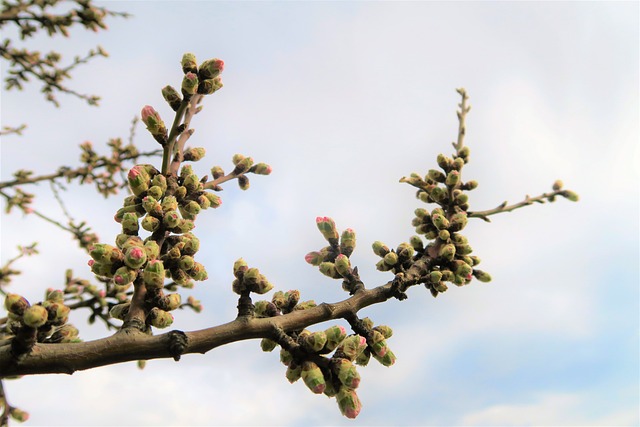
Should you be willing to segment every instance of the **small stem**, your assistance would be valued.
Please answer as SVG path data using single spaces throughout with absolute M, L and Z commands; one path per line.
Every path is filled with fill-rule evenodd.
M 561 196 L 566 190 L 556 190 L 549 193 L 544 193 L 535 197 L 531 197 L 527 195 L 523 201 L 508 206 L 506 201 L 495 208 L 483 211 L 468 211 L 467 216 L 470 218 L 480 218 L 487 222 L 490 222 L 489 216 L 500 213 L 513 211 L 513 210 L 536 203 L 544 203 L 547 201 L 552 201 L 553 197 Z
M 163 157 L 162 168 L 161 172 L 166 175 L 169 171 L 169 166 L 171 159 L 173 155 L 175 140 L 178 134 L 178 128 L 186 111 L 189 104 L 189 100 L 183 99 L 176 113 L 167 141 L 163 148 Z
M 466 133 L 466 127 L 465 123 L 466 115 L 470 110 L 471 107 L 467 105 L 468 97 L 465 88 L 459 88 L 455 90 L 461 95 L 462 99 L 461 103 L 459 104 L 460 110 L 456 112 L 459 122 L 458 136 L 457 143 L 452 144 L 458 153 L 464 145 L 464 137 Z

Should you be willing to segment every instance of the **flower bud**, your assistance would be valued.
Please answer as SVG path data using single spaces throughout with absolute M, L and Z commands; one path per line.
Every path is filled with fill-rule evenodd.
M 250 157 L 245 157 L 243 156 L 241 160 L 236 163 L 234 160 L 235 166 L 235 167 L 232 173 L 234 175 L 239 175 L 245 172 L 249 171 L 253 164 L 253 159 Z M 234 155 L 234 159 L 236 159 L 238 155 Z
M 379 241 L 375 241 L 372 245 L 373 252 L 377 255 L 381 257 L 383 257 L 390 252 L 389 248 L 386 245 Z
M 64 301 L 64 292 L 61 290 L 57 290 L 49 288 L 46 293 L 46 298 L 44 298 L 48 301 L 59 303 L 63 303 Z
M 456 195 L 455 200 L 456 204 L 459 205 L 464 205 L 468 204 L 468 195 L 464 193 L 459 193 L 461 194 Z
M 175 227 L 179 224 L 181 218 L 180 217 L 176 211 L 167 211 L 163 217 L 163 223 L 167 228 L 171 229 Z
M 249 171 L 258 175 L 270 175 L 272 171 L 272 170 L 271 166 L 265 163 L 259 163 L 255 165 Z
M 439 252 L 439 256 L 447 260 L 451 261 L 453 260 L 456 253 L 455 246 L 452 244 L 446 244 L 441 247 Z
M 138 218 L 136 214 L 131 212 L 126 212 L 123 217 L 122 222 L 122 233 L 130 235 L 137 235 L 139 230 Z
M 154 136 L 163 137 L 167 135 L 167 130 L 165 125 L 159 114 L 152 106 L 146 105 L 141 111 L 141 118 L 142 122 L 146 125 L 147 129 Z
M 166 328 L 172 324 L 174 319 L 172 314 L 166 311 L 162 310 L 157 307 L 153 307 L 150 311 L 147 316 L 147 322 L 153 326 L 160 329 Z
M 438 283 L 442 280 L 443 274 L 439 271 L 431 271 L 428 276 L 428 279 L 430 283 Z
M 219 166 L 215 166 L 211 169 L 211 173 L 214 180 L 222 177 L 225 175 L 224 170 Z
M 423 251 L 424 249 L 424 245 L 422 240 L 419 236 L 413 235 L 410 239 L 410 244 L 414 249 L 416 251 Z
M 309 352 L 314 353 L 321 351 L 325 345 L 327 341 L 327 337 L 324 331 L 315 331 L 317 332 L 310 333 L 303 335 L 301 333 L 301 344 L 305 350 Z
M 154 185 L 152 185 L 147 191 L 147 195 L 157 200 L 161 198 L 164 194 L 164 193 L 161 187 Z M 158 175 L 161 176 L 163 175 Z
M 250 183 L 249 179 L 246 175 L 242 175 L 237 178 L 237 181 L 240 189 L 244 191 L 248 190 L 250 187 Z
M 389 326 L 385 325 L 379 325 L 373 328 L 373 330 L 381 333 L 385 339 L 389 338 L 393 335 L 393 331 L 392 330 Z
M 239 295 L 246 291 L 246 286 L 242 281 L 238 279 L 234 279 L 232 282 L 232 291 L 237 294 Z
M 260 344 L 262 351 L 266 352 L 270 352 L 274 350 L 277 346 L 278 344 L 274 341 L 270 339 L 266 338 L 263 338 L 260 343 Z
M 280 353 L 280 360 L 285 366 L 289 366 L 293 360 L 293 357 L 290 352 L 286 350 L 283 348 L 281 348 Z
M 115 305 L 110 309 L 109 314 L 112 318 L 115 318 L 120 320 L 124 320 L 129 311 L 130 307 L 131 304 L 127 302 L 128 303 L 124 303 Z
M 29 419 L 30 415 L 29 413 L 21 409 L 15 407 L 11 407 L 9 411 L 9 416 L 16 421 L 21 423 L 25 422 Z
M 394 252 L 390 252 L 385 255 L 383 259 L 385 264 L 389 266 L 393 266 L 398 263 L 398 255 Z
M 189 276 L 195 280 L 198 281 L 203 281 L 208 279 L 208 274 L 205 268 L 201 263 L 197 262 L 195 262 L 193 268 L 191 268 L 188 272 Z
M 350 335 L 344 339 L 338 348 L 340 352 L 344 354 L 345 357 L 352 361 L 356 359 L 361 352 L 367 347 L 367 342 L 365 338 L 359 335 Z
M 222 203 L 222 201 L 220 197 L 212 193 L 208 192 L 204 194 L 206 198 L 207 198 L 210 203 L 210 207 L 215 208 L 219 207 Z
M 450 237 L 450 233 L 448 230 L 444 229 L 443 230 L 439 230 L 438 235 L 438 237 L 442 240 L 446 242 Z
M 254 308 L 254 312 L 255 316 L 260 318 L 267 317 L 273 317 L 278 314 L 278 310 L 276 306 L 272 302 L 264 300 L 260 300 L 255 303 Z
M 553 183 L 552 188 L 554 191 L 558 191 L 562 189 L 563 187 L 563 183 L 561 180 L 557 180 Z
M 162 90 L 162 96 L 172 109 L 173 111 L 177 111 L 179 109 L 182 99 L 181 95 L 176 91 L 176 89 L 169 85 L 166 85 Z
M 323 352 L 331 352 L 345 339 L 346 335 L 346 331 L 344 327 L 339 325 L 335 325 L 328 328 L 324 331 L 326 338 L 326 342 L 323 349 Z
M 294 307 L 298 304 L 300 297 L 300 292 L 297 290 L 290 290 L 284 294 L 287 299 L 287 306 L 290 307 Z
M 10 293 L 6 295 L 5 302 L 5 307 L 9 313 L 14 314 L 18 316 L 22 316 L 25 310 L 29 308 L 30 306 L 29 302 L 23 297 L 17 294 Z
M 450 230 L 456 232 L 462 230 L 466 226 L 468 219 L 467 221 L 467 216 L 466 212 L 458 212 L 451 216 L 450 223 Z
M 388 271 L 392 269 L 393 267 L 385 262 L 384 259 L 383 259 L 376 263 L 376 269 L 379 271 Z
M 335 268 L 339 275 L 345 278 L 349 277 L 351 274 L 351 268 L 350 261 L 347 255 L 341 254 L 336 257 L 335 262 Z
M 460 158 L 456 158 L 455 160 L 454 158 L 453 164 L 452 166 L 455 171 L 460 171 L 464 165 L 465 164 L 464 160 Z
M 206 152 L 205 148 L 201 147 L 193 147 L 195 148 L 190 148 L 184 151 L 184 161 L 191 161 L 195 162 L 200 160 L 205 156 Z
M 414 256 L 415 252 L 414 248 L 408 243 L 404 242 L 397 247 L 396 252 L 398 256 L 399 262 L 403 263 L 404 262 L 410 259 Z
M 362 405 L 359 399 L 355 390 L 351 389 L 347 387 L 341 387 L 338 392 L 336 396 L 336 400 L 338 404 L 340 410 L 343 415 L 351 419 L 355 419 L 361 411 Z
M 197 72 L 197 64 L 195 55 L 192 53 L 185 53 L 182 58 L 181 62 L 181 66 L 184 74 L 190 73 L 194 73 Z
M 142 228 L 147 231 L 152 232 L 156 231 L 159 228 L 160 224 L 160 220 L 150 215 L 147 215 L 142 219 L 141 224 Z
M 185 97 L 189 97 L 196 94 L 199 82 L 197 75 L 192 72 L 185 73 L 182 83 L 181 88 L 182 93 Z
M 316 217 L 316 224 L 319 230 L 325 239 L 332 245 L 336 245 L 338 242 L 339 235 L 334 221 L 328 217 Z
M 480 270 L 474 269 L 472 275 L 478 280 L 482 282 L 490 282 L 491 278 L 490 274 Z
M 264 275 L 260 275 L 258 281 L 254 284 L 247 286 L 250 291 L 261 295 L 266 293 L 273 289 L 273 284 L 268 281 Z
M 184 233 L 182 236 L 182 241 L 184 242 L 184 246 L 181 251 L 183 255 L 194 255 L 199 249 L 200 245 L 200 241 L 196 236 L 191 233 Z
M 467 182 L 461 187 L 465 190 L 473 190 L 478 187 L 478 182 L 474 180 L 472 180 Z
M 184 218 L 190 217 L 192 217 L 187 219 L 195 219 L 196 215 L 200 213 L 201 209 L 200 205 L 195 201 L 191 201 L 181 208 L 181 213 L 183 213 Z M 185 213 L 188 215 L 184 215 Z
M 48 318 L 48 312 L 46 308 L 41 305 L 35 305 L 25 309 L 22 315 L 22 320 L 25 325 L 33 328 L 37 328 L 43 326 L 47 322 Z
M 314 300 L 307 300 L 309 301 L 304 301 L 297 304 L 294 308 L 294 310 L 303 310 L 313 308 L 317 306 L 317 305 Z
M 338 378 L 343 385 L 349 388 L 353 389 L 357 388 L 360 382 L 360 376 L 356 369 L 356 368 L 350 360 L 342 358 L 336 359 L 336 368 Z
M 320 394 L 324 392 L 326 385 L 324 376 L 321 370 L 314 362 L 310 361 L 305 361 L 302 366 L 301 377 L 306 385 L 312 392 L 316 394 Z
M 355 232 L 351 228 L 347 228 L 342 234 L 340 240 L 340 252 L 348 257 L 353 253 L 356 245 L 356 237 Z
M 161 301 L 160 308 L 166 311 L 171 311 L 176 309 L 180 307 L 181 303 L 181 298 L 180 294 L 173 293 L 163 297 Z
M 199 178 L 195 173 L 191 173 L 191 174 L 186 175 L 183 180 L 183 185 L 186 189 L 188 194 L 196 191 L 200 189 L 201 183 L 199 180 Z
M 146 252 L 143 248 L 137 247 L 132 247 L 127 249 L 125 253 L 124 261 L 127 266 L 132 269 L 137 269 L 143 266 L 147 260 Z
M 469 160 L 470 152 L 470 150 L 468 146 L 464 146 L 457 152 L 457 156 L 463 159 L 465 162 L 466 164 Z
M 198 300 L 193 297 L 194 296 L 189 296 L 187 300 L 187 304 L 190 305 L 195 312 L 200 313 L 203 309 L 202 303 Z
M 77 328 L 70 324 L 65 324 L 55 330 L 55 332 L 50 336 L 50 341 L 54 343 L 68 343 L 73 342 L 78 339 L 79 332 Z
M 218 76 L 224 69 L 224 61 L 217 58 L 204 61 L 200 66 L 199 72 L 199 77 L 204 80 L 207 79 L 213 79 Z
M 433 181 L 441 183 L 444 183 L 446 178 L 444 174 L 440 171 L 434 169 L 430 169 L 427 174 L 427 178 L 431 179 Z
M 123 286 L 133 282 L 137 275 L 137 271 L 130 268 L 126 266 L 122 266 L 116 270 L 113 276 L 114 282 L 117 285 Z M 140 249 L 135 248 L 138 250 Z
M 239 258 L 241 259 L 236 260 L 233 266 L 233 273 L 236 278 L 241 279 L 243 278 L 244 274 L 248 269 L 248 266 L 246 262 L 243 258 Z
M 95 260 L 91 260 L 90 259 L 89 264 L 93 273 L 99 276 L 103 276 L 110 277 L 112 276 L 111 272 L 112 268 L 112 264 L 106 264 L 93 261 Z
M 316 251 L 312 251 L 305 255 L 305 261 L 310 264 L 314 266 L 318 266 L 322 263 L 324 259 L 324 255 L 320 252 Z
M 373 352 L 372 355 L 376 360 L 384 366 L 388 367 L 394 364 L 396 360 L 395 354 L 390 350 L 386 344 L 379 349 L 379 353 Z M 380 355 L 381 352 L 384 355 Z
M 434 226 L 439 230 L 446 229 L 448 228 L 450 224 L 446 217 L 444 215 L 436 214 L 431 217 Z
M 336 265 L 332 262 L 322 262 L 319 266 L 319 268 L 320 272 L 326 276 L 331 278 L 338 279 L 342 278 L 342 277 L 338 272 L 336 268 Z
M 292 361 L 288 365 L 285 376 L 290 383 L 294 383 L 295 382 L 299 379 L 301 378 L 302 366 Z
M 560 195 L 564 197 L 570 201 L 575 202 L 579 201 L 579 197 L 578 194 L 572 191 L 568 190 L 564 190 Z
M 148 240 L 144 243 L 143 247 L 145 251 L 147 256 L 147 260 L 151 261 L 159 257 L 160 253 L 160 247 L 156 241 L 152 240 Z
M 114 247 L 110 245 L 106 244 L 94 244 L 91 248 L 89 253 L 92 258 L 97 262 L 107 264 L 111 264 L 116 261 L 121 259 L 122 253 Z

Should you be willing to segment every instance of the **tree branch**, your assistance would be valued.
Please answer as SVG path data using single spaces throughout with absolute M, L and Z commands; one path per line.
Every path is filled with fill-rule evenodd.
M 123 362 L 162 358 L 173 358 L 171 347 L 173 340 L 170 333 L 153 336 L 128 329 L 124 329 L 112 336 L 89 342 L 65 344 L 49 344 L 37 343 L 29 354 L 22 357 L 18 363 L 10 353 L 10 346 L 0 347 L 0 377 L 41 374 L 62 373 L 71 374 L 79 370 L 84 370 Z M 217 347 L 234 342 L 251 339 L 271 337 L 275 328 L 280 328 L 285 331 L 299 330 L 309 326 L 330 320 L 349 317 L 365 307 L 386 301 L 392 297 L 392 280 L 384 285 L 368 290 L 361 290 L 351 297 L 338 303 L 324 303 L 315 307 L 269 318 L 250 318 L 242 317 L 228 323 L 198 331 L 186 332 L 187 344 L 182 354 L 197 353 L 204 353 Z

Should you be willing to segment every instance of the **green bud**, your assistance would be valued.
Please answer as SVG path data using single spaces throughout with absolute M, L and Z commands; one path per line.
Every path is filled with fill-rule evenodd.
M 114 283 L 118 285 L 123 286 L 133 282 L 137 276 L 137 271 L 126 266 L 122 266 L 116 270 L 113 276 Z M 140 250 L 137 247 L 136 250 Z
M 491 278 L 490 274 L 480 270 L 474 269 L 472 275 L 478 280 L 482 282 L 490 282 Z
M 303 310 L 313 308 L 317 306 L 317 305 L 314 300 L 307 300 L 309 301 L 304 301 L 297 304 L 294 308 L 294 310 Z
M 335 264 L 332 262 L 322 262 L 319 266 L 319 268 L 320 272 L 326 276 L 331 278 L 338 279 L 342 278 L 337 269 Z
M 314 353 L 321 351 L 324 347 L 327 341 L 327 337 L 324 331 L 315 331 L 317 332 L 310 333 L 303 336 L 301 340 L 301 344 L 305 350 L 309 352 Z
M 47 322 L 48 316 L 48 312 L 46 308 L 41 305 L 35 305 L 27 308 L 23 311 L 22 318 L 23 323 L 27 326 L 34 328 L 38 328 L 42 326 Z
M 136 214 L 131 212 L 128 212 L 124 214 L 122 221 L 122 230 L 124 234 L 133 235 L 137 235 L 139 230 L 138 218 Z
M 340 387 L 340 388 L 336 396 L 336 400 L 338 404 L 341 414 L 350 419 L 355 419 L 361 411 L 362 405 L 359 399 L 355 390 L 351 389 L 347 387 Z
M 181 185 L 181 186 L 178 187 L 175 192 L 174 195 L 178 201 L 183 201 L 185 198 L 187 194 L 187 188 Z
M 157 307 L 153 307 L 150 311 L 147 316 L 147 322 L 154 327 L 161 329 L 168 327 L 172 324 L 174 319 L 172 314 L 166 311 L 162 310 Z
M 180 294 L 173 293 L 163 297 L 159 308 L 160 308 L 166 311 L 171 311 L 176 309 L 180 307 L 181 303 L 181 298 Z
M 299 379 L 301 378 L 302 366 L 292 361 L 293 362 L 290 362 L 287 368 L 285 376 L 290 383 L 294 383 L 295 382 Z
M 459 212 L 451 216 L 450 223 L 450 230 L 453 231 L 459 231 L 463 229 L 466 225 L 468 220 L 467 221 L 467 216 L 466 212 Z
M 192 73 L 198 72 L 197 71 L 197 64 L 195 55 L 192 53 L 185 53 L 182 58 L 181 62 L 181 66 L 184 74 L 191 72 Z
M 188 271 L 188 275 L 192 278 L 197 281 L 203 281 L 208 279 L 208 274 L 205 268 L 201 263 L 197 262 L 195 262 L 193 267 L 189 270 Z
M 118 319 L 120 320 L 124 320 L 129 311 L 130 307 L 131 304 L 127 302 L 128 303 L 119 304 L 115 305 L 110 309 L 109 314 L 112 318 Z
M 424 245 L 422 239 L 418 236 L 415 235 L 410 238 L 410 243 L 414 250 L 419 251 L 423 251 L 424 249 Z
M 180 218 L 179 214 L 175 211 L 170 211 L 166 212 L 163 218 L 163 223 L 167 228 L 171 229 L 175 227 L 179 224 L 181 218 Z
M 131 189 L 134 195 L 138 196 L 149 188 L 150 181 L 150 177 L 147 171 L 145 170 L 144 165 L 135 165 L 128 173 L 128 182 Z
M 390 338 L 393 334 L 392 328 L 386 325 L 379 325 L 375 327 L 374 326 L 373 330 L 381 333 L 385 339 L 386 339 Z
M 336 257 L 335 264 L 335 268 L 340 276 L 346 278 L 351 275 L 351 267 L 349 257 L 343 254 L 341 254 Z
M 370 349 L 366 349 L 355 359 L 355 363 L 360 366 L 366 366 L 369 362 L 371 355 Z
M 263 338 L 260 343 L 260 344 L 262 351 L 266 352 L 270 352 L 274 350 L 277 346 L 278 344 L 274 341 L 267 338 Z
M 436 182 L 443 183 L 445 182 L 445 175 L 441 172 L 437 170 L 433 169 L 432 169 L 428 171 L 427 176 L 430 179 Z
M 347 359 L 341 358 L 336 360 L 335 370 L 337 373 L 338 378 L 343 385 L 351 389 L 355 389 L 359 386 L 360 380 L 360 376 L 352 362 Z
M 255 316 L 260 318 L 269 317 L 275 317 L 278 313 L 277 307 L 272 302 L 264 300 L 260 300 L 255 303 L 254 308 L 254 312 Z
M 280 361 L 286 366 L 290 366 L 293 360 L 293 357 L 290 352 L 286 350 L 283 348 L 281 348 L 280 353 Z
M 457 153 L 457 155 L 465 161 L 465 163 L 469 161 L 470 150 L 468 146 L 463 146 Z
M 259 163 L 255 165 L 249 170 L 252 172 L 259 175 L 267 175 L 271 174 L 272 170 L 271 166 L 265 163 Z
M 248 287 L 250 291 L 261 295 L 266 293 L 273 289 L 273 284 L 268 281 L 264 275 L 260 275 L 258 280 L 255 284 L 249 285 L 248 286 Z
M 329 243 L 333 245 L 338 243 L 339 235 L 335 223 L 331 218 L 327 217 L 316 217 L 316 224 L 319 230 L 323 236 Z
M 161 187 L 154 185 L 152 185 L 147 191 L 147 196 L 149 196 L 157 200 L 161 198 L 164 194 L 164 193 Z M 159 175 L 157 176 L 161 176 L 163 175 Z
M 184 210 L 180 212 L 186 212 L 190 215 L 194 217 L 200 213 L 201 209 L 200 205 L 195 201 L 191 201 L 181 208 Z M 192 219 L 194 218 L 189 218 Z
M 73 342 L 78 339 L 79 332 L 77 328 L 70 324 L 65 324 L 56 329 L 54 333 L 50 336 L 50 341 L 54 343 L 69 343 Z
M 210 204 L 211 207 L 215 208 L 219 207 L 222 203 L 222 201 L 220 197 L 212 193 L 208 192 L 206 194 L 205 192 L 205 197 L 209 200 Z
M 552 188 L 554 191 L 558 191 L 562 189 L 564 184 L 563 183 L 561 180 L 557 180 L 553 183 Z
M 348 227 L 342 234 L 340 240 L 340 252 L 348 257 L 353 253 L 356 245 L 356 236 L 355 231 Z
M 443 274 L 439 271 L 435 270 L 437 271 L 431 271 L 428 276 L 428 278 L 429 282 L 434 283 L 438 283 L 442 280 Z
M 439 252 L 439 256 L 447 260 L 452 261 L 454 258 L 456 252 L 455 247 L 453 244 L 446 244 L 441 247 Z
M 455 158 L 453 162 L 453 166 L 452 164 L 454 170 L 459 171 L 461 170 L 465 163 L 463 159 L 459 158 Z
M 465 236 L 458 233 L 456 233 L 451 237 L 452 241 L 456 246 L 460 246 L 468 244 L 468 240 Z
M 384 259 L 383 259 L 376 263 L 376 269 L 379 271 L 388 271 L 392 269 L 394 267 L 386 263 Z
M 223 169 L 219 166 L 214 166 L 211 170 L 211 172 L 213 179 L 217 179 L 223 177 L 225 174 Z
M 187 72 L 183 78 L 181 88 L 182 93 L 185 97 L 189 97 L 196 94 L 199 82 L 197 75 L 192 72 Z
M 194 255 L 199 249 L 200 245 L 200 241 L 196 236 L 191 233 L 184 233 L 182 236 L 182 241 L 184 242 L 184 246 L 182 249 L 182 254 L 187 255 Z
M 111 272 L 112 266 L 111 264 L 107 264 L 96 262 L 90 259 L 89 264 L 93 273 L 99 276 L 103 276 L 110 277 L 112 276 Z
M 568 190 L 565 190 L 561 192 L 560 195 L 564 197 L 570 201 L 575 202 L 579 201 L 579 197 L 578 194 L 572 191 Z
M 166 102 L 169 104 L 173 111 L 177 111 L 179 109 L 182 99 L 181 95 L 171 86 L 167 84 L 162 90 L 162 95 Z
M 381 257 L 383 257 L 389 253 L 390 251 L 388 247 L 386 245 L 379 241 L 375 241 L 372 245 L 373 252 L 377 255 Z
M 439 231 L 438 236 L 441 240 L 446 241 L 450 238 L 450 233 L 448 230 L 444 229 Z
M 440 153 L 437 157 L 437 162 L 440 167 L 444 170 L 447 171 L 451 169 L 452 167 L 453 161 L 454 160 Z
M 323 352 L 331 352 L 345 339 L 346 335 L 346 331 L 344 327 L 337 325 L 335 325 L 328 328 L 324 331 L 326 338 L 326 342 L 324 346 Z
M 161 204 L 157 200 L 157 199 L 149 195 L 142 199 L 142 206 L 145 212 L 153 215 L 158 217 L 162 215 L 162 208 Z M 125 214 L 125 217 L 123 217 L 123 229 L 125 225 L 126 216 L 129 214 Z M 159 188 L 157 187 L 151 187 L 154 188 Z M 137 220 L 137 215 L 136 218 Z
M 367 346 L 367 342 L 365 338 L 359 335 L 350 335 L 344 339 L 338 348 L 341 353 L 348 359 L 352 361 L 356 359 L 364 350 Z
M 185 270 L 189 270 L 193 268 L 195 264 L 195 261 L 193 257 L 188 255 L 185 255 L 180 258 L 179 263 L 179 267 Z
M 302 366 L 301 377 L 306 385 L 312 392 L 316 394 L 320 394 L 324 392 L 326 385 L 324 377 L 321 370 L 314 362 L 310 361 L 305 361 Z
M 243 258 L 239 258 L 241 259 L 236 260 L 233 266 L 233 273 L 236 278 L 241 279 L 243 278 L 244 274 L 248 269 L 248 266 L 246 262 Z
M 119 261 L 122 261 L 123 255 L 121 251 L 110 245 L 106 244 L 94 244 L 90 250 L 90 256 L 97 262 L 105 264 L 112 264 Z
M 213 79 L 219 76 L 222 71 L 223 71 L 224 67 L 224 61 L 215 57 L 214 59 L 210 59 L 205 61 L 200 65 L 199 76 L 203 79 Z
M 142 219 L 141 224 L 142 228 L 147 231 L 152 232 L 156 231 L 159 228 L 160 224 L 160 220 L 150 215 L 147 215 Z
M 383 259 L 385 264 L 390 265 L 388 266 L 393 266 L 398 263 L 398 255 L 394 252 L 390 252 L 385 255 Z
M 149 289 L 154 288 L 162 288 L 164 285 L 165 272 L 164 269 L 164 263 L 157 259 L 148 262 L 142 274 L 142 278 Z
M 325 257 L 322 253 L 317 251 L 313 251 L 305 255 L 305 261 L 310 264 L 314 266 L 318 266 L 323 262 Z
M 23 410 L 16 407 L 12 407 L 9 411 L 9 416 L 14 420 L 21 423 L 25 422 L 29 419 L 30 415 L 29 413 Z
M 394 364 L 396 360 L 395 354 L 385 344 L 384 347 L 379 349 L 379 352 L 384 354 L 380 356 L 380 354 L 375 352 L 371 354 L 376 360 L 384 366 L 388 367 Z
M 235 167 L 232 173 L 234 175 L 239 175 L 248 171 L 253 165 L 253 159 L 250 157 L 246 157 L 242 156 L 244 157 L 239 161 L 236 163 L 234 160 Z M 237 155 L 233 157 L 235 159 Z
M 439 230 L 441 230 L 449 228 L 450 223 L 449 222 L 445 216 L 440 214 L 436 214 L 431 216 L 432 221 L 434 226 Z
M 188 194 L 189 193 L 190 193 L 200 189 L 201 183 L 198 176 L 193 173 L 188 175 L 184 178 L 182 186 L 183 185 L 186 189 Z
M 472 272 L 472 268 L 468 264 L 463 261 L 459 260 L 455 260 L 457 261 L 454 261 L 454 270 L 453 270 L 455 274 L 466 278 L 466 277 L 470 276 Z
M 178 209 L 178 203 L 175 197 L 173 196 L 165 196 L 162 201 L 161 204 L 161 208 L 164 212 L 175 211 Z
M 294 307 L 298 304 L 300 297 L 300 292 L 297 290 L 289 290 L 289 291 L 285 293 L 285 297 L 287 297 L 287 303 L 288 307 Z
M 431 191 L 430 196 L 433 201 L 437 203 L 443 204 L 448 198 L 448 193 L 444 188 L 440 187 L 434 187 Z
M 472 180 L 467 182 L 463 185 L 463 189 L 468 190 L 473 190 L 478 187 L 478 182 L 474 180 Z
M 61 290 L 48 289 L 46 293 L 46 300 L 52 302 L 59 303 L 63 303 L 64 301 L 64 292 Z
M 23 297 L 17 294 L 10 293 L 6 295 L 5 302 L 5 307 L 8 312 L 18 316 L 22 316 L 25 310 L 29 308 L 30 306 L 29 302 Z

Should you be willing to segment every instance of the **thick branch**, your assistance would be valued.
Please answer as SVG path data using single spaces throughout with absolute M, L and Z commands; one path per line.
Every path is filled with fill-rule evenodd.
M 12 356 L 8 346 L 0 347 L 0 377 L 55 373 L 71 374 L 76 371 L 89 369 L 123 362 L 161 358 L 173 358 L 171 333 L 152 336 L 126 329 L 107 338 L 82 343 L 60 344 L 36 344 L 30 353 L 17 362 Z M 240 318 L 225 324 L 201 330 L 186 333 L 188 342 L 182 354 L 195 353 L 204 353 L 217 347 L 237 341 L 267 337 L 271 337 L 275 328 L 281 328 L 285 331 L 297 330 L 330 320 L 348 317 L 365 307 L 383 302 L 392 297 L 392 281 L 373 289 L 360 291 L 346 300 L 334 304 L 325 303 L 313 308 L 295 311 L 287 314 L 270 318 Z

